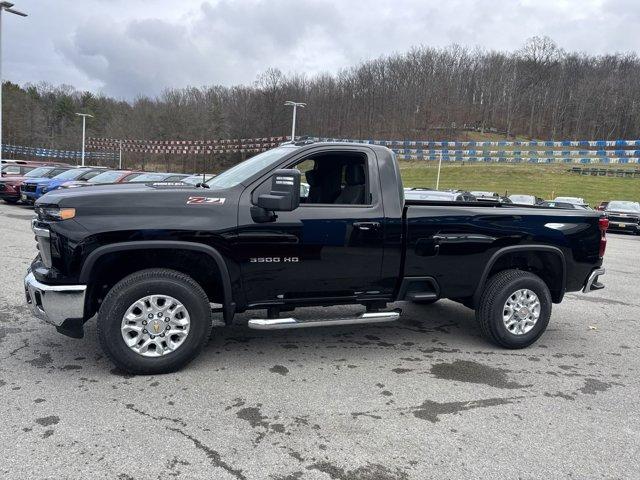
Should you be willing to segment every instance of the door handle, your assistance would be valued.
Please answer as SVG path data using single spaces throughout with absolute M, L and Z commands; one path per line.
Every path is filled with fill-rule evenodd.
M 380 223 L 378 222 L 354 222 L 353 224 L 354 228 L 356 228 L 363 231 L 367 231 L 376 230 L 380 228 Z

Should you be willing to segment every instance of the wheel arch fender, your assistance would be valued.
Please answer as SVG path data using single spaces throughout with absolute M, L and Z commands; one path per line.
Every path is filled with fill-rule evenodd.
M 566 287 L 566 281 L 567 269 L 565 256 L 561 249 L 555 246 L 549 245 L 518 245 L 504 247 L 493 253 L 487 262 L 485 266 L 473 296 L 473 304 L 477 305 L 485 285 L 491 273 L 493 268 L 499 260 L 512 255 L 531 253 L 543 253 L 554 256 L 559 263 L 561 271 L 560 287 L 555 296 L 551 293 L 555 303 L 559 303 L 563 298 Z M 547 283 L 547 279 L 542 278 Z
M 233 299 L 233 295 L 229 270 L 224 258 L 218 250 L 211 246 L 199 243 L 185 241 L 159 240 L 147 240 L 143 241 L 138 241 L 122 242 L 101 246 L 89 253 L 82 265 L 79 277 L 79 283 L 86 284 L 91 281 L 91 275 L 94 268 L 98 261 L 105 255 L 121 252 L 130 252 L 138 250 L 145 250 L 145 251 L 162 249 L 183 250 L 195 251 L 207 254 L 215 263 L 219 270 L 224 301 L 223 306 L 223 317 L 226 324 L 231 324 L 235 311 L 236 305 Z

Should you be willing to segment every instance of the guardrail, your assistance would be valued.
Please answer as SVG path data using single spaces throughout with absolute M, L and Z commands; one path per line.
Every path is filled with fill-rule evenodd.
M 428 141 L 357 139 L 307 136 L 299 140 L 328 141 L 382 145 L 394 150 L 400 160 L 426 160 L 450 162 L 524 163 L 607 164 L 640 164 L 640 140 L 524 141 Z M 211 140 L 146 140 L 87 137 L 85 158 L 116 160 L 121 152 L 188 155 L 210 155 L 230 153 L 258 153 L 274 147 L 290 139 L 286 136 Z M 67 159 L 79 159 L 82 152 L 10 145 L 3 145 L 3 154 L 19 154 L 28 156 Z
M 531 141 L 454 141 L 370 140 L 321 137 L 307 137 L 315 141 L 335 141 L 381 145 L 392 149 L 400 160 L 428 160 L 454 162 L 543 163 L 615 164 L 640 164 L 640 140 Z M 487 149 L 492 147 L 501 147 L 500 150 Z M 625 149 L 624 147 L 636 147 L 636 149 Z M 537 149 L 545 146 L 544 150 Z
M 76 160 L 80 160 L 82 157 L 82 151 L 77 151 L 53 149 L 35 147 L 21 146 L 6 144 L 2 144 L 2 155 L 19 155 L 31 157 Z M 85 160 L 89 159 L 112 160 L 117 159 L 117 154 L 113 152 L 85 151 Z

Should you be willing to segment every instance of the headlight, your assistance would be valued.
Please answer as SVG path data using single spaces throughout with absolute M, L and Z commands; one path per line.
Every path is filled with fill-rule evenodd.
M 74 208 L 63 208 L 48 206 L 39 206 L 35 208 L 39 219 L 45 221 L 59 221 L 64 220 L 71 219 L 75 217 L 76 211 Z
M 40 257 L 45 267 L 50 268 L 52 267 L 51 245 L 51 241 L 50 237 L 51 235 L 50 230 L 37 226 L 35 219 L 32 222 L 32 231 L 34 232 L 37 243 L 37 247 L 40 254 Z

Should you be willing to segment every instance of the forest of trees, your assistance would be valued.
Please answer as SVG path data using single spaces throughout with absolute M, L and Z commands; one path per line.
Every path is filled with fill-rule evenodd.
M 292 111 L 283 105 L 285 100 L 305 101 L 309 106 L 298 115 L 298 134 L 347 138 L 420 139 L 424 140 L 455 139 L 465 129 L 493 131 L 539 139 L 596 139 L 635 138 L 640 135 L 640 60 L 634 53 L 597 56 L 562 51 L 549 37 L 534 37 L 514 53 L 492 52 L 455 46 L 442 49 L 426 47 L 415 48 L 406 53 L 371 60 L 336 73 L 308 77 L 302 74 L 288 76 L 270 68 L 250 86 L 209 86 L 165 90 L 157 99 L 141 96 L 130 102 L 79 91 L 70 86 L 52 86 L 41 82 L 22 86 L 7 82 L 3 83 L 3 141 L 8 144 L 77 150 L 80 146 L 80 118 L 74 114 L 79 111 L 94 114 L 87 124 L 88 136 L 155 140 L 187 139 L 246 138 L 289 134 Z

